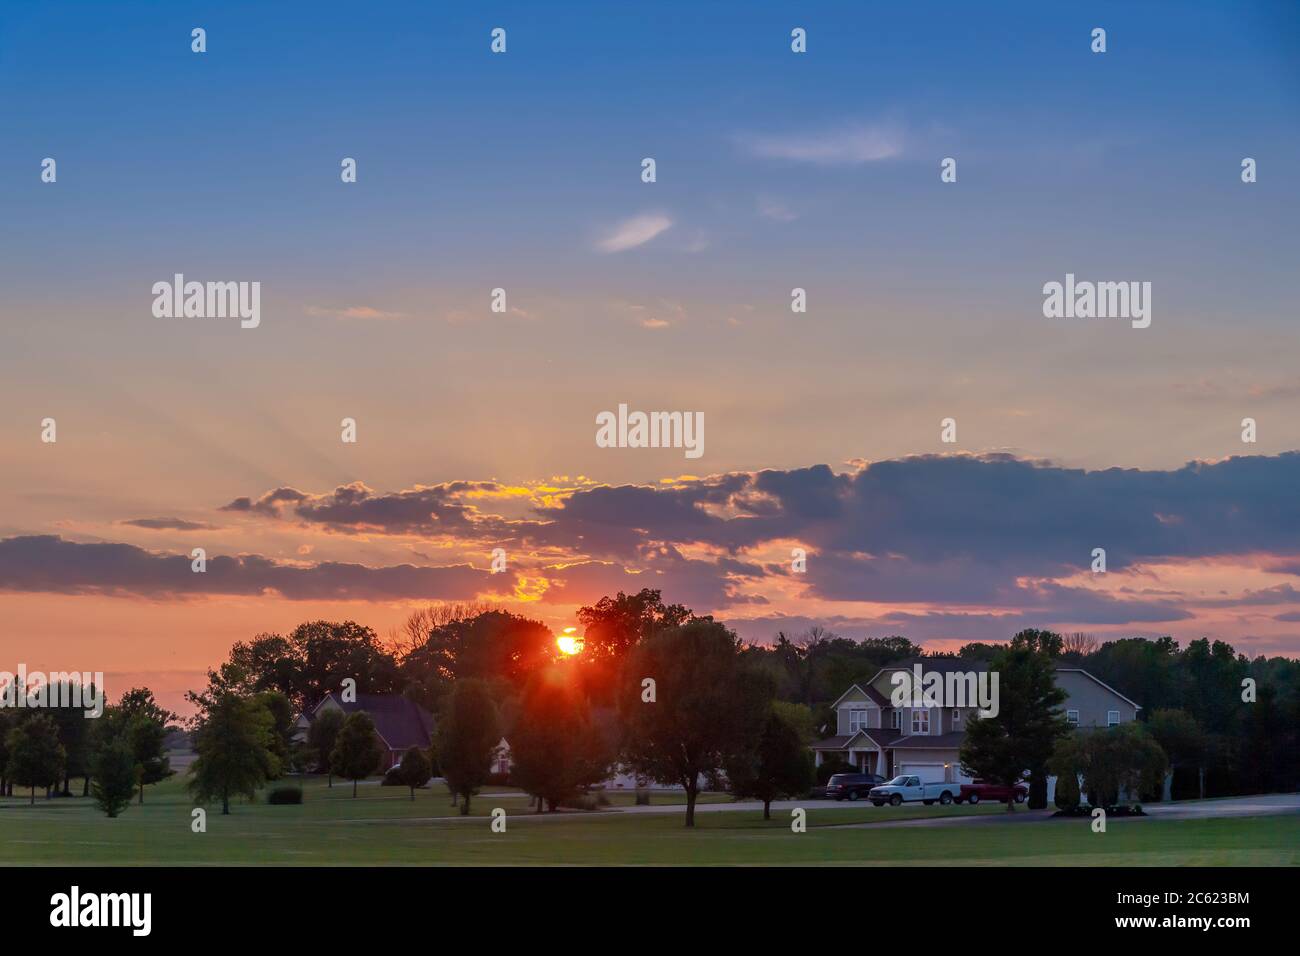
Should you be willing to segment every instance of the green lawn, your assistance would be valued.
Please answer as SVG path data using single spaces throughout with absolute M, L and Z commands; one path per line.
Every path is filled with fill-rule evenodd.
M 473 802 L 474 816 L 461 820 L 442 786 L 419 791 L 412 803 L 406 790 L 364 784 L 353 800 L 351 784 L 310 780 L 303 806 L 234 803 L 230 817 L 209 806 L 206 834 L 191 833 L 191 807 L 178 780 L 147 788 L 145 806 L 133 805 L 115 821 L 105 817 L 85 798 L 38 800 L 33 808 L 17 797 L 0 801 L 0 864 L 297 864 L 454 864 L 501 865 L 560 864 L 773 864 L 1296 865 L 1300 858 L 1300 816 L 1173 821 L 1114 820 L 1105 834 L 1092 834 L 1087 820 L 1001 822 L 1002 806 L 956 807 L 907 805 L 898 808 L 809 802 L 807 833 L 791 833 L 788 810 L 765 822 L 755 811 L 701 812 L 694 832 L 682 827 L 682 814 L 578 813 L 533 818 L 522 793 L 494 787 Z M 937 827 L 841 828 L 838 824 L 954 815 L 982 815 L 990 821 Z M 508 811 L 507 833 L 491 833 L 488 814 L 497 806 Z M 633 804 L 630 792 L 610 794 L 615 807 Z M 680 795 L 657 794 L 655 803 L 680 802 Z

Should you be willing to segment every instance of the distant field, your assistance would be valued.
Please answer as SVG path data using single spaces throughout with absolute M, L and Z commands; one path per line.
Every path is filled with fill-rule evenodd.
M 695 831 L 684 829 L 681 814 L 607 813 L 534 817 L 523 794 L 495 787 L 473 802 L 474 816 L 461 820 L 442 786 L 419 791 L 412 803 L 407 790 L 363 784 L 354 800 L 350 784 L 311 779 L 302 806 L 235 803 L 229 817 L 208 806 L 207 833 L 191 833 L 191 805 L 176 779 L 147 789 L 145 806 L 134 805 L 115 821 L 105 817 L 85 798 L 38 800 L 33 808 L 17 797 L 0 801 L 0 864 L 268 864 L 311 865 L 757 864 L 1174 865 L 1296 865 L 1300 860 L 1300 816 L 1172 821 L 1114 821 L 1106 834 L 1092 834 L 1087 820 L 994 822 L 1004 807 L 881 807 L 809 803 L 807 833 L 792 834 L 787 810 L 764 822 L 756 810 L 699 813 Z M 932 828 L 835 828 L 834 824 L 973 814 L 990 820 Z M 488 818 L 494 806 L 508 811 L 507 833 L 491 833 Z M 655 794 L 656 804 L 681 803 L 681 794 Z M 631 806 L 632 793 L 613 793 L 614 806 Z M 707 795 L 708 801 L 728 801 L 724 795 Z

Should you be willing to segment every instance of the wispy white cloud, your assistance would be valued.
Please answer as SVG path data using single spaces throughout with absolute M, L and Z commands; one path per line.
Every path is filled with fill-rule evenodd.
M 308 306 L 305 311 L 309 315 L 319 317 L 328 317 L 345 320 L 385 320 L 403 318 L 405 313 L 384 311 L 368 306 L 354 306 L 343 308 L 329 308 L 317 306 Z
M 707 250 L 711 245 L 711 241 L 708 235 L 702 230 L 696 230 L 693 236 L 687 241 L 683 247 L 683 251 L 690 253 L 698 253 Z
M 757 202 L 758 214 L 764 218 L 779 222 L 788 222 L 793 221 L 799 217 L 798 213 L 791 209 L 789 205 L 782 201 L 769 196 L 759 196 Z
M 645 213 L 619 222 L 602 238 L 596 242 L 595 247 L 598 251 L 605 253 L 621 252 L 645 244 L 673 226 L 673 220 L 663 213 Z
M 903 133 L 896 126 L 884 124 L 854 124 L 833 129 L 811 132 L 797 132 L 763 136 L 745 135 L 738 137 L 740 145 L 754 155 L 762 158 L 777 159 L 821 165 L 854 165 L 897 157 L 903 153 Z

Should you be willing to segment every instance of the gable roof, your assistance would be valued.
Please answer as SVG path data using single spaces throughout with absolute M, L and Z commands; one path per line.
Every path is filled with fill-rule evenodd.
M 846 750 L 861 738 L 878 748 L 891 746 L 893 741 L 901 736 L 901 732 L 893 729 L 871 728 L 865 728 L 851 734 L 837 735 L 822 739 L 812 745 L 812 750 L 831 751 Z
M 891 728 L 866 728 L 858 732 L 878 747 L 891 747 L 898 738 L 902 736 L 902 731 Z
M 849 694 L 856 690 L 866 696 L 870 702 L 879 707 L 889 706 L 889 700 L 882 695 L 868 682 L 866 688 L 858 684 L 853 684 L 829 706 L 834 710 Z
M 412 746 L 427 747 L 431 744 L 434 722 L 433 717 L 417 703 L 400 695 L 357 694 L 354 702 L 345 702 L 337 693 L 331 692 L 312 710 L 313 717 L 330 698 L 347 714 L 363 711 L 370 715 L 375 724 L 376 731 L 390 750 L 405 750 Z

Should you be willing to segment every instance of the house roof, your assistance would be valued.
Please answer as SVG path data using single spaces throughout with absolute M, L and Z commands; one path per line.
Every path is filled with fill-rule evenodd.
M 920 664 L 925 672 L 947 673 L 951 671 L 966 671 L 983 672 L 989 669 L 988 661 L 969 658 L 933 657 L 913 657 L 882 668 L 877 673 L 871 680 L 874 684 L 875 679 L 887 671 L 904 670 L 912 670 L 915 665 Z
M 965 736 L 964 730 L 937 735 L 911 735 L 899 739 L 892 744 L 895 750 L 943 749 L 945 750 L 960 748 Z
M 873 703 L 879 707 L 884 707 L 889 706 L 889 700 L 868 683 L 866 686 L 858 684 L 853 684 L 838 698 L 830 705 L 831 709 L 835 709 L 852 691 L 857 690 L 864 695 Z
M 1140 710 L 1142 706 L 1100 680 L 1083 668 L 1057 666 L 1055 669 L 1059 672 L 1076 672 L 1082 674 L 1134 707 Z
M 401 695 L 356 694 L 356 701 L 346 702 L 338 694 L 331 692 L 313 710 L 313 716 L 330 699 L 346 713 L 364 711 L 370 715 L 375 724 L 376 730 L 390 750 L 405 750 L 412 746 L 425 747 L 430 746 L 434 724 L 433 717 L 420 705 Z
M 879 747 L 892 747 L 894 744 L 902 735 L 901 730 L 890 728 L 868 728 L 859 732 L 863 735 L 866 736 Z
M 900 731 L 894 729 L 868 728 L 852 734 L 837 735 L 823 739 L 812 745 L 813 750 L 829 751 L 844 750 L 860 738 L 865 738 L 866 742 L 878 747 L 887 747 L 892 746 L 892 742 L 900 736 Z

